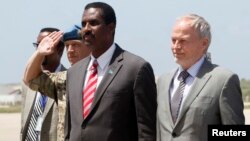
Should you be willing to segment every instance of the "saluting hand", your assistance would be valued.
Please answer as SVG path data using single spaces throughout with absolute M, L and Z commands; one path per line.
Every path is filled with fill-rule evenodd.
M 38 54 L 44 55 L 48 55 L 53 53 L 55 49 L 56 46 L 60 40 L 63 35 L 63 32 L 61 31 L 55 32 L 57 31 L 53 32 L 47 36 L 40 42 L 38 47 L 37 50 L 40 53 Z

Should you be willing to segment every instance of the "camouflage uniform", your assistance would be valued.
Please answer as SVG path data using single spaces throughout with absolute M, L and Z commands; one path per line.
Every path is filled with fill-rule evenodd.
M 66 107 L 66 76 L 67 72 L 66 71 L 62 71 L 62 72 L 53 73 L 45 72 L 43 73 L 38 77 L 37 78 L 30 81 L 30 85 L 29 87 L 33 90 L 38 91 L 56 100 L 56 101 L 58 105 L 58 110 L 59 116 L 57 130 L 57 141 L 64 141 L 64 126 Z

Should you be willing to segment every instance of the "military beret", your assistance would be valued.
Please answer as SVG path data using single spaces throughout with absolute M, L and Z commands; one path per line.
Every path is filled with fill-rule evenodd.
M 80 26 L 74 25 L 73 29 L 72 29 L 69 31 L 64 33 L 62 39 L 63 42 L 70 40 L 81 40 L 82 38 L 80 34 L 80 32 L 81 28 L 79 27 Z

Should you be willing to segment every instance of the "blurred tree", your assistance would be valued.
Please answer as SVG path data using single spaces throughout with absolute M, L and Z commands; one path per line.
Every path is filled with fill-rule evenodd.
M 250 80 L 242 79 L 241 78 L 241 82 L 239 83 L 241 83 L 241 87 L 243 99 L 245 102 L 250 102 Z

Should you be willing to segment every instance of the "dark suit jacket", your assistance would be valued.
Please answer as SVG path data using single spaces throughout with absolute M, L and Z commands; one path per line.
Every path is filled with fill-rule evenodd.
M 154 74 L 150 64 L 143 59 L 126 51 L 122 50 L 117 44 L 108 69 L 96 91 L 89 116 L 84 120 L 82 116 L 82 93 L 87 67 L 90 60 L 90 56 L 74 65 L 68 70 L 66 86 L 67 92 L 67 110 L 65 124 L 66 122 L 65 132 L 66 140 L 75 141 L 151 141 L 156 141 L 156 88 Z
M 43 115 L 44 119 L 42 126 L 41 133 L 41 140 L 39 141 L 56 141 L 57 139 L 57 132 L 58 112 L 57 105 L 55 101 L 55 100 L 52 99 L 48 97 L 46 105 L 42 117 Z M 36 98 L 37 92 L 30 89 L 24 84 L 22 86 L 22 106 L 21 121 L 21 125 L 20 140 L 23 141 L 24 141 L 27 134 L 27 131 L 29 123 L 33 109 Z M 63 71 L 67 69 L 63 66 L 62 65 L 61 71 Z
M 176 124 L 173 123 L 170 110 L 169 97 L 169 90 L 176 71 L 166 74 L 160 77 L 157 82 L 157 88 L 158 96 L 157 100 L 158 104 L 157 117 L 157 141 L 207 141 L 207 129 L 208 125 L 215 124 L 244 124 L 245 121 L 243 111 L 243 104 L 242 95 L 240 87 L 240 83 L 237 75 L 230 71 L 212 64 L 205 59 L 196 77 L 185 101 L 183 102 L 183 106 L 177 119 Z

